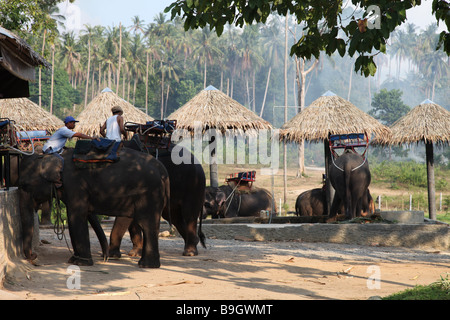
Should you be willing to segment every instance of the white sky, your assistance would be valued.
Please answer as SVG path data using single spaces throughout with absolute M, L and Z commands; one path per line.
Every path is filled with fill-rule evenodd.
M 66 28 L 69 30 L 79 31 L 86 24 L 94 25 L 113 26 L 118 26 L 120 22 L 126 27 L 131 25 L 133 16 L 138 16 L 146 25 L 154 21 L 154 17 L 165 10 L 164 9 L 175 0 L 80 0 L 76 0 L 72 5 L 68 0 L 60 5 L 60 13 L 66 16 Z M 431 6 L 432 0 L 422 0 L 422 5 L 407 11 L 407 15 L 408 21 L 413 23 L 422 29 L 431 23 L 435 23 L 435 19 L 431 12 Z M 441 21 L 439 30 L 444 30 L 445 24 Z M 170 13 L 166 13 L 167 18 L 170 18 Z

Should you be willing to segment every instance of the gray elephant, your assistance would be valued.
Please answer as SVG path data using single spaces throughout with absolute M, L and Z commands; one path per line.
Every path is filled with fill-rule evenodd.
M 170 202 L 170 217 L 163 217 L 168 221 L 174 225 L 185 241 L 185 245 L 183 255 L 188 256 L 194 256 L 198 254 L 197 245 L 200 241 L 205 248 L 205 237 L 201 229 L 202 210 L 205 194 L 205 175 L 202 167 L 190 152 L 185 148 L 177 148 L 180 152 L 187 153 L 191 160 L 189 163 L 174 164 L 171 157 L 171 153 L 174 146 L 172 143 L 172 147 L 168 150 L 162 149 L 158 149 L 158 159 L 164 165 L 168 172 L 171 183 L 170 188 L 171 195 Z M 124 233 L 128 230 L 133 244 L 133 248 L 129 255 L 138 255 L 142 249 L 142 240 L 141 233 L 137 227 L 132 223 L 130 219 L 122 218 L 116 218 L 110 238 L 110 243 L 109 252 L 111 256 L 120 257 L 120 244 Z M 150 154 L 155 155 L 157 150 L 145 147 L 141 142 L 138 135 L 134 135 L 132 139 L 124 142 L 124 146 Z M 197 231 L 197 223 L 200 218 L 200 223 Z
M 89 235 L 87 224 L 88 219 L 95 214 L 129 217 L 135 220 L 144 234 L 144 249 L 139 263 L 140 267 L 156 268 L 160 267 L 160 260 L 158 244 L 158 238 L 161 215 L 170 215 L 170 185 L 167 171 L 163 165 L 153 157 L 133 150 L 123 148 L 120 154 L 120 161 L 95 168 L 78 169 L 72 161 L 74 150 L 69 148 L 62 154 L 64 165 L 62 173 L 63 186 L 57 190 L 60 199 L 66 204 L 69 228 L 74 254 L 68 261 L 73 264 L 84 265 L 93 265 L 90 249 Z M 54 155 L 36 155 L 24 157 L 20 165 L 19 191 L 20 197 L 20 210 L 23 232 L 23 248 L 25 257 L 30 260 L 36 258 L 31 246 L 33 231 L 33 214 L 36 206 L 48 200 L 51 196 L 52 184 L 60 179 L 61 159 Z
M 325 206 L 326 208 L 326 203 L 325 192 L 323 188 L 315 188 L 317 189 L 308 190 L 300 194 L 297 198 L 295 206 L 296 214 L 298 216 L 319 216 L 326 215 Z M 368 188 L 367 191 L 362 200 L 362 210 L 361 215 L 366 216 L 370 215 L 374 213 L 374 202 L 369 190 Z M 339 203 L 337 214 L 345 214 L 345 209 L 342 201 L 339 199 L 340 205 Z
M 337 213 L 342 200 L 344 206 L 346 219 L 352 219 L 361 215 L 363 208 L 363 202 L 365 195 L 367 199 L 368 188 L 371 181 L 371 176 L 368 161 L 362 156 L 351 150 L 344 150 L 346 151 L 329 165 L 329 173 L 330 181 L 335 191 L 335 195 L 330 212 L 330 217 L 334 217 Z
M 212 219 L 220 218 L 237 217 L 256 216 L 260 215 L 261 210 L 268 211 L 275 215 L 275 205 L 272 197 L 268 190 L 261 188 L 253 187 L 249 190 L 243 191 L 236 190 L 227 185 L 223 185 L 216 188 L 210 187 L 206 187 L 204 209 L 204 216 L 211 215 Z
M 297 197 L 295 207 L 295 211 L 297 216 L 320 216 L 325 214 L 325 210 L 326 202 L 325 193 L 323 188 L 315 188 L 317 189 L 308 190 L 302 193 Z

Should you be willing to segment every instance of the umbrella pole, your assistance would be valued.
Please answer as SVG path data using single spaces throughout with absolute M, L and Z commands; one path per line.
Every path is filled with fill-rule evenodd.
M 215 139 L 215 137 L 211 137 L 209 143 L 210 153 L 210 186 L 215 188 L 219 186 L 218 183 L 218 169 L 216 153 L 216 147 L 217 143 L 214 143 Z
M 429 219 L 436 220 L 436 210 L 435 187 L 434 166 L 433 143 L 430 141 L 426 141 L 426 153 L 427 171 L 428 199 L 429 215 Z
M 325 182 L 325 189 L 326 207 L 325 214 L 330 216 L 330 212 L 331 206 L 334 196 L 335 191 L 331 184 L 329 177 L 329 165 L 331 161 L 331 154 L 329 145 L 329 141 L 328 139 L 324 139 L 324 143 L 325 163 L 325 173 L 326 177 Z

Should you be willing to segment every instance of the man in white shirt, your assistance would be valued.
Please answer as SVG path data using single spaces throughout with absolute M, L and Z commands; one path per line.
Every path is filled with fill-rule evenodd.
M 126 138 L 126 132 L 124 126 L 123 109 L 119 106 L 114 106 L 111 110 L 113 115 L 107 119 L 100 129 L 100 134 L 104 137 L 110 140 L 114 140 L 118 142 L 122 142 L 122 134 Z M 106 129 L 106 134 L 105 132 Z
M 46 154 L 60 153 L 65 145 L 68 139 L 73 137 L 77 137 L 83 139 L 88 139 L 92 140 L 96 138 L 94 138 L 84 134 L 72 131 L 75 127 L 76 122 L 80 122 L 76 120 L 71 116 L 69 116 L 64 119 L 65 126 L 57 130 L 49 139 L 43 148 L 43 153 Z

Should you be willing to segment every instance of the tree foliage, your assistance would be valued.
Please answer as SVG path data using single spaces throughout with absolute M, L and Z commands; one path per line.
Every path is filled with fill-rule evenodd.
M 165 13 L 171 11 L 172 17 L 181 16 L 184 20 L 185 30 L 208 27 L 216 30 L 217 35 L 221 35 L 226 24 L 241 26 L 260 22 L 265 23 L 273 12 L 283 16 L 289 14 L 294 15 L 298 21 L 305 24 L 305 33 L 291 48 L 291 54 L 309 60 L 314 56 L 318 60 L 321 51 L 331 56 L 336 51 L 343 57 L 346 53 L 352 57 L 356 54 L 355 71 L 359 71 L 366 76 L 374 75 L 377 68 L 373 57 L 380 52 L 385 53 L 387 40 L 395 28 L 406 22 L 406 11 L 421 3 L 421 0 L 396 1 L 377 0 L 351 1 L 354 6 L 361 8 L 363 13 L 361 18 L 359 10 L 354 10 L 350 17 L 343 17 L 343 10 L 347 5 L 347 1 L 313 0 L 294 1 L 266 0 L 251 1 L 243 0 L 177 0 L 165 9 Z M 433 12 L 438 19 L 445 20 L 446 24 L 450 26 L 447 1 L 433 0 Z M 439 44 L 444 44 L 444 50 L 450 55 L 448 33 L 443 33 Z M 380 17 L 374 10 L 374 6 L 379 10 Z
M 39 30 L 44 29 L 48 30 L 51 38 L 54 38 L 57 34 L 57 21 L 50 16 L 50 9 L 55 7 L 59 3 L 65 0 L 2 0 L 0 3 L 0 25 L 5 28 L 12 31 L 17 32 L 20 36 L 24 36 L 27 32 L 36 32 Z M 76 0 L 70 0 L 71 3 Z
M 395 89 L 389 91 L 385 89 L 381 89 L 380 92 L 375 94 L 372 101 L 372 109 L 369 113 L 384 124 L 388 126 L 392 125 L 394 122 L 406 114 L 410 109 L 406 104 L 404 104 L 401 98 L 402 94 L 402 91 Z

